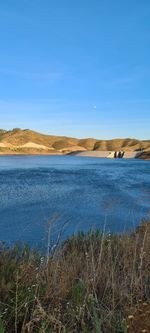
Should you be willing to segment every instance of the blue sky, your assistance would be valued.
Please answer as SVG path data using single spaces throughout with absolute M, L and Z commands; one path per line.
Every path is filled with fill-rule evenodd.
M 29 128 L 51 134 L 81 137 L 93 137 L 107 139 L 118 137 L 136 137 L 142 139 L 150 139 L 150 7 L 150 0 L 144 0 L 49 0 L 0 0 L 0 128 L 10 129 L 14 127 Z

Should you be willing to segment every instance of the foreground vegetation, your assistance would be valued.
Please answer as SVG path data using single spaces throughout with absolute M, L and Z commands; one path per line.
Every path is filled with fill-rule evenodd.
M 22 249 L 16 246 L 12 249 L 1 246 L 0 255 L 0 333 L 24 333 L 28 332 L 35 333 L 87 333 L 91 332 L 96 333 L 118 333 L 149 332 L 149 322 L 146 316 L 150 316 L 149 306 L 150 294 L 150 223 L 144 223 L 131 235 L 105 235 L 99 232 L 90 232 L 88 235 L 80 234 L 69 239 L 60 247 L 55 249 L 53 253 L 44 257 L 35 251 L 30 251 L 26 246 Z

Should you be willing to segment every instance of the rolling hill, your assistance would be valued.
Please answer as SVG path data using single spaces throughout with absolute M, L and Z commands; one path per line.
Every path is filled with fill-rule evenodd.
M 146 151 L 145 158 L 149 157 L 150 147 L 150 140 L 144 140 L 142 141 L 135 139 L 128 138 L 124 139 L 100 140 L 97 140 L 93 138 L 78 139 L 76 138 L 61 136 L 46 135 L 27 129 L 23 129 L 15 128 L 15 129 L 8 131 L 0 129 L 0 154 L 65 154 L 78 151 L 116 151 L 120 150 L 127 151 L 135 151 L 140 149 L 144 149 Z

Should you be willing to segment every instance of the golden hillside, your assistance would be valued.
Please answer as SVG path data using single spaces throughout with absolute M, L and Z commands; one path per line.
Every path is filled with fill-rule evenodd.
M 134 139 L 127 138 L 127 139 L 98 140 L 92 138 L 78 139 L 69 137 L 48 135 L 42 134 L 28 129 L 22 130 L 17 128 L 10 131 L 0 130 L 0 153 L 3 154 L 39 154 L 58 154 L 69 153 L 75 151 L 95 150 L 96 151 L 117 151 L 115 150 L 133 151 L 143 149 L 150 152 L 150 140 L 141 141 Z
M 94 148 L 94 150 L 100 150 L 115 151 L 119 150 L 128 151 L 133 151 L 141 149 L 150 150 L 150 140 L 144 141 L 142 141 L 134 139 L 126 138 L 128 139 L 122 139 L 104 140 L 99 140 L 95 143 Z

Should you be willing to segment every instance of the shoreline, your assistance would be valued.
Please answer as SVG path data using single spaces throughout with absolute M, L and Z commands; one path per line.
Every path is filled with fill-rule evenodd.
M 8 151 L 6 152 L 0 152 L 0 156 L 71 156 L 82 157 L 101 158 L 109 158 L 108 156 L 110 152 L 108 151 L 70 151 L 65 152 L 57 151 L 53 152 L 37 151 L 29 152 L 31 151 L 21 152 Z M 150 153 L 149 151 L 143 152 L 140 154 L 139 154 L 133 151 L 125 151 L 125 157 L 124 155 L 123 159 L 141 159 L 149 161 L 150 159 Z M 110 158 L 113 159 L 115 158 Z

